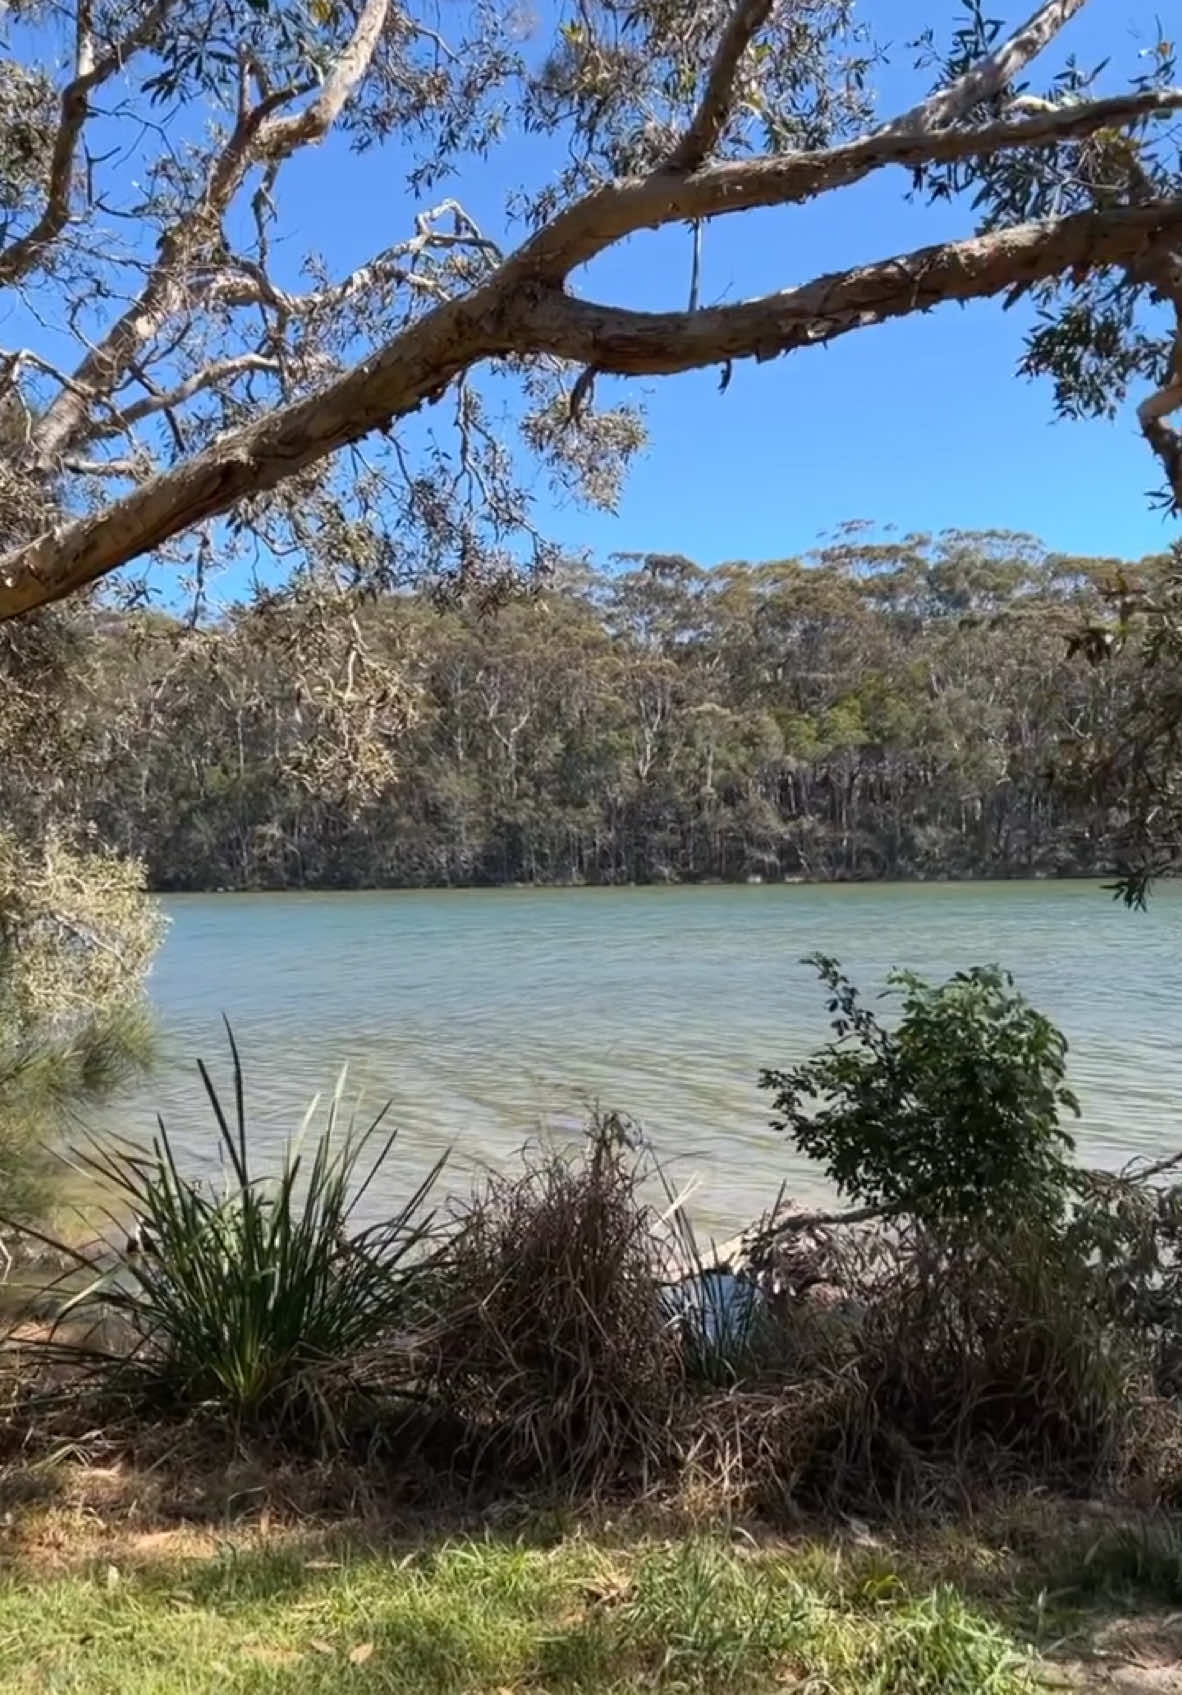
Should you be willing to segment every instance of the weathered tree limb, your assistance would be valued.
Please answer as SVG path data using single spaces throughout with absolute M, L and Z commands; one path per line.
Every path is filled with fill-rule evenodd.
M 190 293 L 189 269 L 199 254 L 218 243 L 226 210 L 251 169 L 262 163 L 275 169 L 298 148 L 323 139 L 370 64 L 389 12 L 390 0 L 367 0 L 349 41 L 314 97 L 297 114 L 279 114 L 301 90 L 289 87 L 268 92 L 251 108 L 246 99 L 246 76 L 237 124 L 210 166 L 203 195 L 160 239 L 157 256 L 138 296 L 114 322 L 105 336 L 88 351 L 73 373 L 73 385 L 55 398 L 32 433 L 31 456 L 39 470 L 51 472 L 63 452 L 92 440 L 87 401 L 109 397 L 137 355 L 185 305 Z
M 441 286 L 435 279 L 415 272 L 414 264 L 425 252 L 464 249 L 479 255 L 490 266 L 504 261 L 497 244 L 484 236 L 461 205 L 450 199 L 415 217 L 415 235 L 395 244 L 324 288 L 297 294 L 277 287 L 258 264 L 235 259 L 231 269 L 210 279 L 207 294 L 221 306 L 269 306 L 291 318 L 336 310 L 357 293 L 391 282 L 440 298 Z M 446 214 L 451 214 L 460 228 L 452 231 L 438 230 L 435 223 Z
M 347 102 L 368 70 L 390 11 L 390 0 L 366 0 L 350 40 L 331 68 L 316 96 L 299 113 L 271 119 L 260 132 L 258 139 L 258 156 L 274 161 L 288 157 L 297 149 L 323 139 L 335 123 Z
M 508 294 L 503 283 L 512 262 L 470 295 L 436 308 L 359 366 L 314 394 L 245 427 L 92 516 L 56 528 L 0 558 L 0 620 L 62 598 L 250 495 L 273 488 L 291 474 L 421 406 L 479 360 L 506 354 L 546 354 L 619 375 L 670 373 L 744 357 L 765 359 L 949 301 L 977 299 L 1071 270 L 1131 263 L 1157 239 L 1182 240 L 1182 199 L 1025 225 L 968 240 L 941 244 L 817 279 L 803 287 L 753 301 L 689 313 L 642 313 L 577 300 L 554 286 L 519 284 Z
M 1017 31 L 992 53 L 971 67 L 952 83 L 934 93 L 892 122 L 890 129 L 935 129 L 960 121 L 977 106 L 1000 95 L 1027 66 L 1038 57 L 1075 14 L 1082 10 L 1088 0 L 1046 0 Z
M 611 184 L 585 197 L 555 218 L 522 246 L 510 262 L 519 273 L 559 280 L 624 237 L 646 228 L 804 202 L 860 181 L 873 172 L 893 166 L 909 168 L 989 157 L 1012 149 L 1052 145 L 1137 119 L 1182 109 L 1182 89 L 1133 93 L 1060 106 L 970 129 L 923 132 L 892 127 L 832 148 L 711 164 L 683 178 L 660 172 Z
M 277 286 L 268 273 L 267 206 L 277 170 L 296 150 L 323 139 L 361 88 L 389 23 L 392 0 L 365 0 L 348 40 L 313 91 L 296 71 L 287 87 L 273 88 L 244 48 L 240 59 L 236 122 L 206 163 L 203 184 L 164 229 L 135 297 L 81 359 L 40 415 L 26 405 L 28 443 L 16 467 L 42 485 L 66 468 L 113 476 L 144 464 L 134 427 L 159 415 L 170 426 L 181 461 L 93 515 L 66 522 L 0 558 L 0 620 L 69 594 L 172 538 L 417 408 L 482 361 L 498 357 L 572 362 L 591 372 L 625 375 L 668 373 L 747 357 L 765 359 L 952 300 L 968 301 L 1055 278 L 1117 266 L 1182 309 L 1182 200 L 1132 194 L 1133 204 L 1008 228 L 837 272 L 758 300 L 688 312 L 639 313 L 573 298 L 571 273 L 614 244 L 640 230 L 806 201 L 892 166 L 914 170 L 1059 145 L 1182 108 L 1182 90 L 1146 90 L 1095 100 L 1015 101 L 986 123 L 980 111 L 1005 97 L 1017 76 L 1081 7 L 1085 0 L 1046 0 L 1012 37 L 942 89 L 880 129 L 832 148 L 712 162 L 739 101 L 745 56 L 772 16 L 773 0 L 738 0 L 721 30 L 688 130 L 650 174 L 609 182 L 554 216 L 506 260 L 451 202 L 418 218 L 415 233 L 342 279 L 297 295 Z M 383 336 L 402 315 L 406 326 L 367 360 L 304 398 L 227 434 L 188 458 L 177 410 L 193 397 L 258 373 L 281 377 L 308 324 L 328 325 L 319 361 L 314 336 L 297 372 L 304 385 L 332 365 L 332 315 L 358 294 L 407 290 L 405 306 L 381 303 Z M 189 376 L 161 378 L 197 312 L 227 315 L 245 306 L 263 319 L 255 351 L 208 354 Z M 1182 405 L 1182 362 L 1141 411 L 1141 426 L 1182 499 L 1182 439 L 1166 420 Z M 262 172 L 254 258 L 232 256 L 222 232 L 236 195 L 254 170 Z M 84 449 L 123 433 L 132 450 L 100 470 Z M 78 77 L 99 74 L 87 57 L 85 9 L 79 23 Z M 458 248 L 472 255 L 449 274 L 444 250 Z M 132 379 L 147 392 L 136 399 L 120 398 Z M 449 207 L 456 221 L 452 232 L 435 227 Z
M 224 513 L 240 498 L 277 487 L 287 477 L 440 395 L 452 379 L 478 361 L 509 350 L 499 319 L 500 299 L 488 289 L 435 309 L 380 351 L 319 392 L 280 409 L 214 443 L 208 450 L 157 476 L 94 515 L 58 527 L 0 558 L 0 621 L 76 591 L 203 520 Z
M 984 298 L 1076 269 L 1091 270 L 1134 260 L 1160 238 L 1182 239 L 1182 201 L 1178 200 L 1035 222 L 961 241 L 941 244 L 816 279 L 802 287 L 742 303 L 687 312 L 656 313 L 638 312 L 575 299 L 557 289 L 544 290 L 516 308 L 513 344 L 621 375 L 668 374 L 737 358 L 765 359 L 950 301 Z
M 721 37 L 708 77 L 701 101 L 688 129 L 668 160 L 668 170 L 686 174 L 702 164 L 714 150 L 732 112 L 735 80 L 739 67 L 755 36 L 767 20 L 775 0 L 740 0 Z
M 1169 489 L 1177 506 L 1182 510 L 1182 429 L 1169 422 L 1170 417 L 1182 411 L 1182 262 L 1174 255 L 1173 266 L 1178 275 L 1178 282 L 1171 294 L 1174 305 L 1177 328 L 1173 353 L 1165 384 L 1138 406 L 1138 422 L 1143 435 L 1165 473 Z

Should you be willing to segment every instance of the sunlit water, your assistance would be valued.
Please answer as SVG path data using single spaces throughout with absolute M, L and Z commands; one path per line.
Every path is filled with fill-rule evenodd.
M 969 964 L 996 962 L 1012 970 L 1027 996 L 1062 1025 L 1071 1040 L 1071 1080 L 1084 1106 L 1078 1140 L 1089 1160 L 1109 1165 L 1182 1147 L 1182 890 L 1163 889 L 1144 916 L 1119 909 L 1096 884 L 1012 884 L 187 896 L 165 902 L 172 924 L 151 983 L 163 1033 L 161 1061 L 151 1082 L 119 1102 L 103 1121 L 138 1137 L 150 1132 L 158 1108 L 186 1159 L 199 1166 L 215 1159 L 212 1121 L 194 1069 L 199 1055 L 228 1083 L 224 1012 L 244 1054 L 252 1143 L 264 1166 L 299 1123 L 312 1093 L 331 1090 L 341 1065 L 349 1065 L 349 1092 L 374 1110 L 388 1100 L 401 1136 L 388 1194 L 448 1145 L 455 1147 L 451 1186 L 465 1187 L 473 1164 L 505 1165 L 527 1137 L 572 1134 L 595 1101 L 639 1119 L 680 1182 L 697 1179 L 695 1210 L 707 1229 L 726 1235 L 762 1211 L 782 1181 L 805 1198 L 824 1194 L 815 1172 L 767 1127 L 767 1101 L 756 1085 L 760 1068 L 798 1059 L 827 1036 L 824 1003 L 804 953 L 831 952 L 868 992 L 897 964 L 937 979 Z

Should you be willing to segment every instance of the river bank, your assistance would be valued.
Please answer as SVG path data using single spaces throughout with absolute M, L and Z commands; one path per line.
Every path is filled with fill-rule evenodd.
M 58 1250 L 79 1272 L 35 1318 L 12 1324 L 0 1354 L 0 1682 L 81 1695 L 203 1695 L 354 1688 L 377 1695 L 620 1695 L 625 1688 L 707 1695 L 796 1687 L 846 1695 L 1032 1695 L 1038 1689 L 1170 1691 L 1182 1588 L 1182 1447 L 1177 1160 L 1114 1179 L 1070 1165 L 1056 1123 L 1064 1056 L 1059 1035 L 995 973 L 909 988 L 897 1039 L 858 1014 L 858 1041 L 870 1066 L 850 1092 L 837 1073 L 825 1135 L 840 1170 L 842 1111 L 862 1168 L 845 1186 L 866 1203 L 827 1223 L 778 1204 L 718 1278 L 677 1194 L 651 1205 L 652 1154 L 627 1121 L 599 1114 L 576 1152 L 530 1149 L 468 1197 L 418 1190 L 376 1226 L 355 1221 L 352 1204 L 392 1152 L 380 1123 L 341 1140 L 336 1103 L 268 1184 L 257 1176 L 240 1071 L 227 1094 L 208 1093 L 230 1185 L 215 1191 L 179 1167 L 165 1133 L 150 1156 L 96 1146 L 91 1167 L 137 1224 L 110 1244 Z M 778 1111 L 821 1079 L 812 1073 L 776 1080 Z M 822 967 L 840 1017 L 851 1016 L 850 986 Z M 905 1208 L 890 1202 L 894 1179 L 912 1183 Z M 817 1062 L 845 1066 L 846 1047 Z

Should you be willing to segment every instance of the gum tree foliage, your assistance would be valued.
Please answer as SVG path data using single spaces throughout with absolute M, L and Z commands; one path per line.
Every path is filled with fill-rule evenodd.
M 80 851 L 52 834 L 35 850 L 10 831 L 0 831 L 0 1209 L 8 1221 L 35 1208 L 44 1196 L 45 1149 L 77 1109 L 105 1098 L 151 1057 L 150 1027 L 143 995 L 146 975 L 161 937 L 161 919 L 155 906 L 143 899 L 143 870 L 128 860 L 100 851 Z
M 1105 680 L 1114 708 L 1103 728 L 1097 725 L 1075 743 L 1064 766 L 1061 787 L 1074 800 L 1082 799 L 1111 822 L 1120 874 L 1110 886 L 1115 896 L 1130 906 L 1144 909 L 1153 882 L 1182 870 L 1182 545 L 1175 544 L 1159 570 L 1125 567 L 1114 571 L 1105 590 L 1106 611 L 1085 623 L 1073 636 L 1071 646 Z
M 724 387 L 736 359 L 768 360 L 956 300 L 1029 298 L 1036 312 L 1019 364 L 1050 381 L 1060 413 L 1109 414 L 1130 395 L 1171 505 L 1181 498 L 1179 315 L 1182 310 L 1182 205 L 1174 50 L 1143 0 L 1105 67 L 1080 65 L 1058 39 L 1086 0 L 1044 0 L 1025 21 L 993 19 L 975 1 L 920 42 L 892 50 L 917 64 L 921 96 L 907 111 L 876 111 L 873 88 L 884 51 L 847 0 L 565 0 L 543 27 L 503 0 L 192 0 L 18 0 L 6 10 L 7 54 L 0 63 L 0 276 L 9 342 L 0 351 L 0 620 L 33 612 L 138 560 L 163 559 L 187 572 L 199 608 L 208 566 L 232 545 L 289 562 L 308 636 L 336 690 L 350 699 L 366 682 L 364 645 L 319 623 L 316 586 L 326 567 L 370 588 L 414 578 L 494 585 L 523 558 L 548 561 L 526 492 L 531 454 L 583 498 L 607 503 L 644 432 L 625 379 L 714 366 Z M 960 237 L 809 279 L 807 261 L 774 294 L 710 307 L 670 276 L 666 310 L 637 312 L 600 297 L 592 262 L 637 233 L 666 225 L 702 231 L 759 209 L 803 204 L 884 172 L 916 198 L 952 200 L 964 218 Z M 348 273 L 305 251 L 297 158 L 334 132 L 353 150 L 388 149 L 390 200 L 376 209 L 374 253 Z M 485 229 L 462 203 L 462 174 L 522 132 L 536 145 L 535 171 Z

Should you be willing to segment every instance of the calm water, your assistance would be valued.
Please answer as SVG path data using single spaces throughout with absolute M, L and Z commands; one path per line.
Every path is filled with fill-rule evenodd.
M 1012 970 L 1026 994 L 1064 1027 L 1072 1043 L 1071 1077 L 1083 1104 L 1081 1146 L 1097 1164 L 1182 1147 L 1182 889 L 1164 889 L 1145 916 L 1126 913 L 1094 884 L 1011 884 L 190 896 L 166 901 L 172 927 L 152 979 L 165 1039 L 160 1069 L 148 1087 L 118 1104 L 110 1122 L 135 1135 L 147 1133 L 158 1106 L 189 1160 L 204 1164 L 214 1153 L 193 1061 L 203 1055 L 219 1078 L 229 1076 L 220 1016 L 227 1013 L 243 1050 L 255 1143 L 264 1154 L 296 1127 L 313 1092 L 330 1090 L 342 1063 L 368 1106 L 391 1100 L 408 1173 L 453 1142 L 460 1167 L 505 1161 L 528 1135 L 571 1133 L 594 1100 L 640 1119 L 681 1180 L 698 1179 L 696 1210 L 707 1227 L 725 1235 L 759 1213 L 784 1177 L 804 1196 L 823 1193 L 815 1174 L 768 1129 L 758 1070 L 802 1055 L 826 1036 L 824 1009 L 812 971 L 797 962 L 807 951 L 827 950 L 869 991 L 893 964 L 939 978 L 967 964 L 997 962 Z

